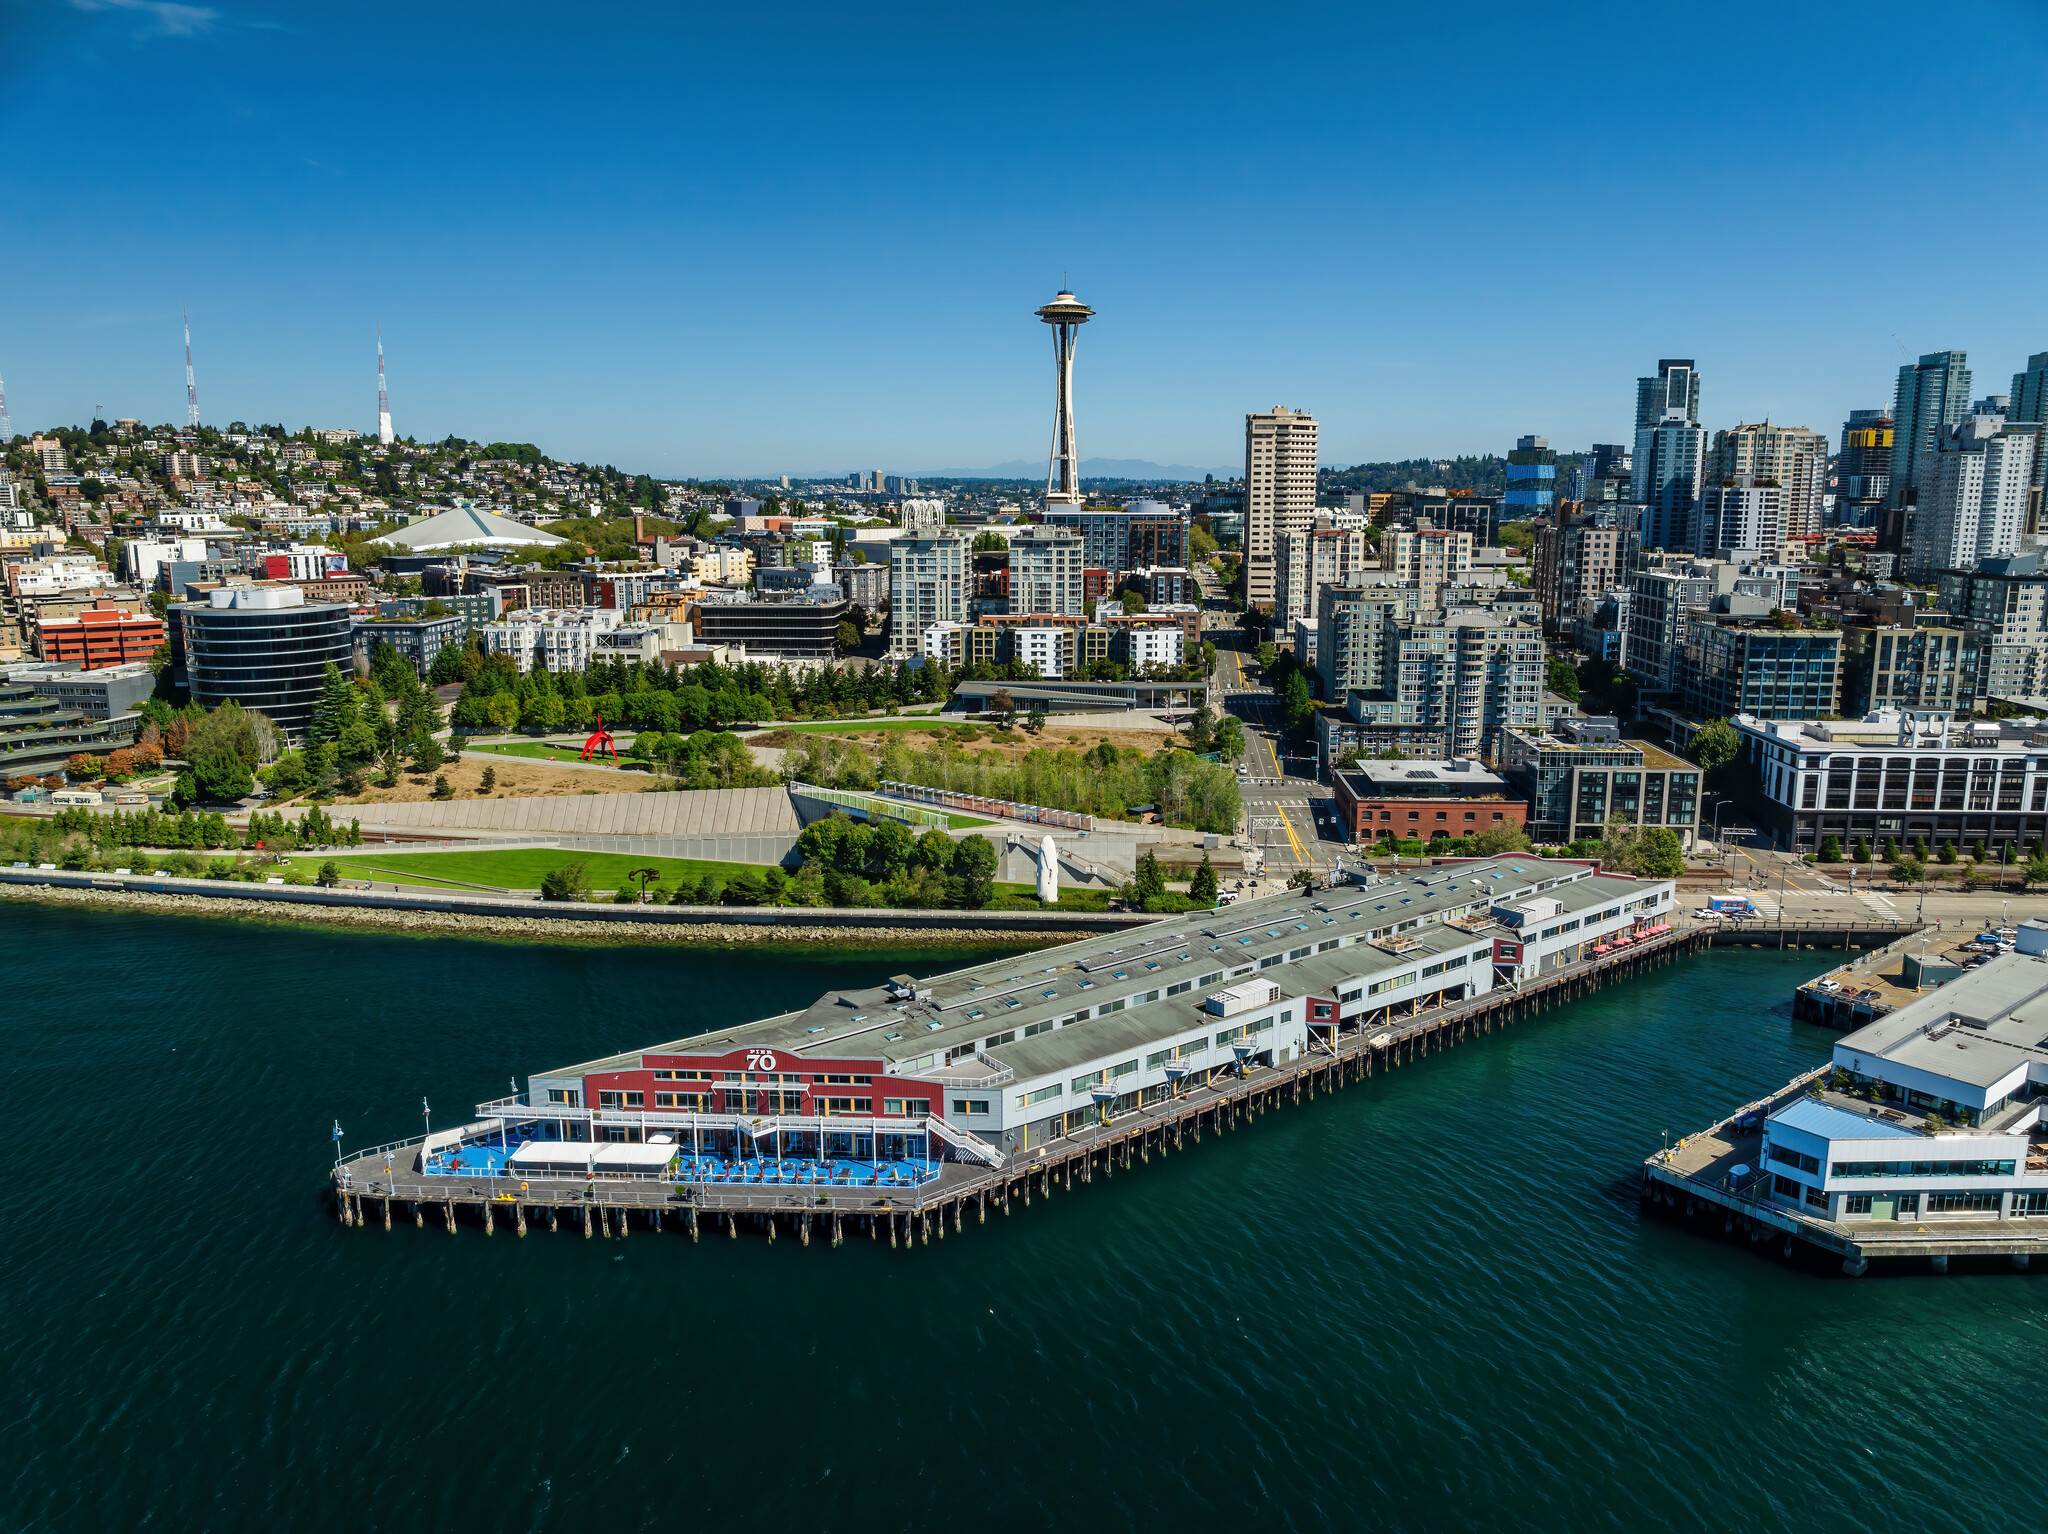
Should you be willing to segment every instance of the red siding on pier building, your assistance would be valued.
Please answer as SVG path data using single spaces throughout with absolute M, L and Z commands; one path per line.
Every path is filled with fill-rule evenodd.
M 643 1053 L 641 1068 L 588 1073 L 584 1081 L 585 1106 L 603 1106 L 602 1092 L 638 1092 L 642 1102 L 631 1107 L 651 1112 L 688 1110 L 657 1107 L 655 1093 L 709 1096 L 704 1112 L 817 1114 L 824 1111 L 819 1099 L 871 1099 L 871 1110 L 836 1108 L 839 1113 L 885 1117 L 883 1101 L 901 1099 L 906 1109 L 918 1103 L 933 1117 L 944 1114 L 943 1084 L 920 1080 L 902 1080 L 886 1075 L 884 1062 L 875 1058 L 812 1058 L 784 1050 L 748 1048 L 721 1054 Z M 768 1094 L 800 1093 L 800 1105 L 777 1105 Z M 703 1079 L 682 1079 L 685 1072 L 698 1072 Z M 735 1094 L 745 1099 L 737 1105 L 730 1100 Z M 736 1073 L 742 1081 L 724 1079 Z M 905 1112 L 907 1122 L 917 1115 Z

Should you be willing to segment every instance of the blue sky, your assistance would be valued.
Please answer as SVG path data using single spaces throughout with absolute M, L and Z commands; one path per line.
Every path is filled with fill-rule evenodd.
M 666 474 L 845 473 L 1043 461 L 1050 423 L 1050 345 L 1031 313 L 1066 275 L 1099 316 L 1082 335 L 1076 381 L 1082 454 L 1206 465 L 1240 460 L 1243 412 L 1285 402 L 1317 414 L 1327 463 L 1504 449 L 1528 430 L 1569 448 L 1626 434 L 1636 378 L 1663 355 L 1698 359 L 1707 425 L 1766 417 L 1835 433 L 1848 409 L 1888 404 L 1901 350 L 1968 349 L 1982 395 L 2048 344 L 2048 303 L 2032 278 L 2046 248 L 2043 8 L 1993 2 L 1948 25 L 1923 7 L 1394 6 L 732 7 L 0 0 L 0 368 L 16 430 L 120 414 L 183 420 L 178 305 L 189 302 L 204 418 L 374 425 L 374 326 L 382 321 L 400 432 L 532 440 L 555 454 Z

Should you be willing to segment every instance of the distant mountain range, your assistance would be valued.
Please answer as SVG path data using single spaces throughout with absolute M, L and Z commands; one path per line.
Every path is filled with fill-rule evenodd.
M 1242 466 L 1205 468 L 1176 464 L 1161 464 L 1147 460 L 1091 458 L 1081 461 L 1080 470 L 1083 479 L 1115 479 L 1196 482 L 1211 474 L 1224 481 L 1242 472 Z M 1047 466 L 1044 459 L 1034 460 L 1015 460 L 980 469 L 936 469 L 921 471 L 911 477 L 939 479 L 985 478 L 990 479 L 1043 479 Z

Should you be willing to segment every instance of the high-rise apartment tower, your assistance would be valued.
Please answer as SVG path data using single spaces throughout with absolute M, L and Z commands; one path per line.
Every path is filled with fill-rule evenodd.
M 1305 412 L 1278 405 L 1267 413 L 1246 415 L 1245 505 L 1246 597 L 1248 605 L 1271 606 L 1276 598 L 1276 539 L 1284 533 L 1305 532 L 1313 527 L 1317 487 L 1317 422 Z
M 2015 422 L 2048 423 L 2048 352 L 2029 355 L 2025 370 L 2013 376 L 2008 419 Z M 2026 531 L 2037 534 L 2041 528 L 2041 507 L 2048 480 L 2048 444 L 2037 439 L 2027 516 Z M 0 436 L 4 436 L 4 418 L 0 418 Z
M 1692 359 L 1659 359 L 1657 376 L 1639 378 L 1635 423 L 1637 430 L 1674 417 L 1692 424 L 1699 423 L 1700 381 Z
M 1894 541 L 1884 545 L 1902 551 L 1902 564 L 1912 559 L 1910 551 L 1915 518 L 1912 508 L 1920 497 L 1922 471 L 1930 466 L 1943 438 L 1967 414 L 1972 375 L 1963 350 L 1922 354 L 1917 364 L 1904 364 L 1899 370 L 1893 414 L 1895 430 L 1889 489 L 1890 506 L 1903 512 L 1887 529 Z
M 1740 425 L 1715 433 L 1713 448 L 1703 478 L 1703 487 L 1722 485 L 1774 486 L 1779 490 L 1777 511 L 1781 538 L 1821 531 L 1830 455 L 1826 437 L 1802 427 L 1784 427 L 1766 423 Z M 1695 551 L 1710 553 L 1716 546 L 1702 529 L 1694 538 Z
M 1544 437 L 1528 435 L 1519 438 L 1516 447 L 1507 456 L 1504 520 L 1524 521 L 1548 516 L 1555 501 L 1556 455 Z
M 1640 546 L 1673 550 L 1689 549 L 1699 488 L 1705 471 L 1709 436 L 1698 424 L 1700 381 L 1691 359 L 1659 359 L 1657 375 L 1638 379 L 1630 500 L 1644 505 Z

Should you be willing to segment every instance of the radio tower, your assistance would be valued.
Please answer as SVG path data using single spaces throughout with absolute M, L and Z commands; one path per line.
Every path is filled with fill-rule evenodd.
M 385 365 L 381 342 L 381 325 L 377 332 L 377 395 L 378 437 L 380 444 L 388 447 L 394 441 L 386 386 Z
M 4 388 L 4 379 L 0 379 L 0 444 L 4 444 L 12 440 L 11 421 L 6 404 Z
M 189 314 L 181 304 L 181 316 L 183 320 L 187 377 L 188 417 L 190 426 L 196 430 L 200 422 L 199 409 L 196 398 L 196 386 L 191 356 L 189 322 Z

